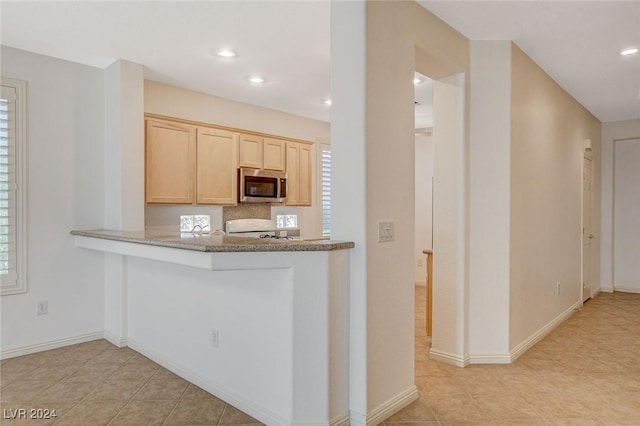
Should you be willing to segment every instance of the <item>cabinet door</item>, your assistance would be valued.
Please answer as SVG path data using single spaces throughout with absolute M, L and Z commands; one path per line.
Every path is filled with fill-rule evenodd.
M 210 128 L 199 127 L 197 133 L 197 204 L 237 205 L 237 169 L 238 147 L 238 134 Z
M 299 144 L 294 142 L 286 142 L 286 161 L 287 183 L 288 184 L 286 205 L 298 205 L 300 192 L 299 187 L 299 178 L 298 180 L 299 172 Z
M 267 170 L 285 171 L 285 142 L 281 140 L 265 138 L 263 144 L 263 168 Z
M 311 206 L 312 192 L 312 167 L 313 163 L 312 156 L 312 145 L 300 144 L 299 151 L 298 179 L 299 185 L 299 205 L 304 206 Z
M 292 142 L 286 142 L 286 169 L 288 180 L 288 189 L 286 205 L 297 206 L 311 206 L 312 192 L 312 175 L 313 155 L 312 146 L 307 144 Z
M 240 135 L 239 150 L 239 166 L 244 167 L 261 169 L 263 166 L 263 140 L 261 137 L 250 135 L 242 134 Z
M 171 123 L 158 120 L 147 120 L 146 125 L 145 156 L 145 202 L 150 203 L 188 204 L 194 203 L 194 175 L 196 155 L 196 132 L 194 127 L 177 123 Z

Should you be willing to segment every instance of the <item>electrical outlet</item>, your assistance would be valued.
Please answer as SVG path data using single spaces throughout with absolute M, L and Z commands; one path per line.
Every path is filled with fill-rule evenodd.
M 423 267 L 424 265 L 424 259 L 422 258 L 418 258 L 417 261 L 417 266 L 419 267 Z
M 48 301 L 44 300 L 46 301 L 42 301 L 38 302 L 37 307 L 37 314 L 40 315 L 48 314 Z
M 559 282 L 556 283 L 557 289 L 557 295 L 560 295 L 561 289 L 561 283 Z
M 211 329 L 211 345 L 215 348 L 219 348 L 219 331 L 216 329 Z
M 387 242 L 394 241 L 394 222 L 390 221 L 386 222 L 378 222 L 378 242 Z

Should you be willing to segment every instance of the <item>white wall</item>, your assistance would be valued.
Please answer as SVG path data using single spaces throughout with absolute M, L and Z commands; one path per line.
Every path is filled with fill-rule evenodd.
M 143 65 L 122 60 L 118 60 L 104 70 L 105 78 L 105 194 L 106 198 L 105 225 L 107 229 L 134 231 L 144 230 L 144 204 L 140 201 L 144 199 L 144 157 L 143 86 Z
M 34 350 L 33 346 L 102 332 L 104 325 L 104 258 L 102 254 L 76 248 L 68 231 L 80 228 L 100 228 L 104 226 L 104 141 L 103 74 L 102 70 L 2 46 L 2 76 L 27 80 L 28 106 L 27 162 L 28 292 L 20 295 L 3 296 L 0 301 L 2 309 L 2 356 L 19 354 L 23 351 Z M 36 315 L 37 302 L 45 300 L 49 301 L 49 315 Z
M 144 112 L 248 130 L 316 142 L 329 140 L 330 127 L 328 123 L 257 106 L 251 105 L 159 83 L 145 79 L 144 88 Z M 318 222 L 322 220 L 319 206 L 314 205 L 310 207 L 301 207 L 295 208 L 299 216 L 299 225 L 302 235 L 307 238 L 320 237 Z M 211 214 L 216 217 L 222 217 L 221 207 L 210 206 L 194 207 L 203 214 Z M 146 211 L 146 218 L 153 227 L 163 221 L 156 216 L 158 208 Z M 317 185 L 312 186 L 312 199 L 317 200 Z M 311 163 L 313 176 L 317 176 L 316 161 Z M 173 211 L 180 211 L 180 207 L 174 207 Z
M 578 103 L 517 47 L 513 44 L 512 55 L 511 163 L 511 228 L 510 347 L 514 350 L 572 312 L 573 308 L 581 305 L 582 241 L 581 221 L 582 217 L 582 164 L 584 152 L 584 139 L 591 139 L 594 147 L 594 182 L 598 182 L 601 124 L 597 119 Z M 598 198 L 594 196 L 594 213 L 598 211 Z M 596 246 L 599 240 L 599 228 L 594 230 Z M 556 283 L 560 283 L 561 289 L 558 295 Z M 594 194 L 598 194 L 599 188 L 596 184 Z M 594 217 L 594 223 L 599 223 L 598 218 Z
M 414 250 L 415 280 L 416 284 L 422 285 L 426 285 L 426 257 L 422 251 L 426 249 L 432 249 L 432 189 L 433 167 L 433 140 L 430 134 L 421 133 L 416 135 L 415 140 L 415 243 Z
M 510 188 L 511 166 L 511 41 L 471 41 L 471 108 L 473 112 L 471 117 L 470 172 L 471 214 L 470 225 L 470 295 L 469 350 L 472 363 L 493 362 L 509 362 L 509 341 L 510 229 L 511 199 Z
M 414 381 L 414 226 L 415 180 L 414 96 L 413 77 L 416 70 L 430 77 L 440 78 L 448 74 L 433 75 L 416 66 L 415 45 L 447 65 L 439 67 L 440 71 L 464 72 L 468 63 L 468 45 L 466 39 L 414 2 L 334 2 L 331 9 L 332 81 L 332 129 L 333 171 L 340 188 L 333 193 L 332 217 L 334 221 L 334 238 L 354 240 L 356 246 L 351 255 L 351 355 L 351 425 L 380 421 L 417 397 Z M 377 243 L 378 221 L 393 221 L 395 225 L 395 241 L 386 243 Z M 464 322 L 455 309 L 456 327 Z
M 236 398 L 254 408 L 268 409 L 283 419 L 292 419 L 293 345 L 292 321 L 293 317 L 293 271 L 285 268 L 253 271 L 206 271 L 191 267 L 130 257 L 126 272 L 129 283 L 128 302 L 131 314 L 129 321 L 129 343 L 141 352 L 170 368 L 178 369 L 192 379 L 211 385 L 210 391 L 224 398 Z M 219 348 L 212 347 L 210 339 L 212 328 L 219 331 Z M 153 303 L 149 303 L 149 294 L 153 294 Z
M 613 234 L 614 183 L 614 141 L 618 140 L 631 139 L 640 137 L 640 119 L 623 121 L 604 123 L 602 127 L 602 183 L 601 225 L 602 233 L 600 251 L 601 261 L 600 278 L 602 291 L 612 292 L 614 287 L 613 266 L 613 251 L 614 241 Z M 593 277 L 598 277 L 595 273 Z

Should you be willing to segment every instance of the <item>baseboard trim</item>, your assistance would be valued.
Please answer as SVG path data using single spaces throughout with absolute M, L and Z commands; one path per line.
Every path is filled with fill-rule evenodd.
M 145 346 L 140 344 L 133 339 L 128 339 L 128 345 L 129 347 L 145 356 L 188 381 L 196 385 L 217 397 L 260 421 L 269 425 L 277 425 L 288 426 L 295 423 L 273 412 L 250 401 L 243 397 L 216 385 L 212 385 L 208 380 L 193 371 L 184 369 L 163 356 L 163 355 Z M 319 425 L 319 423 L 309 423 L 309 425 Z
M 104 338 L 104 331 L 98 331 L 100 332 L 89 333 L 72 337 L 54 340 L 32 345 L 25 346 L 7 350 L 0 351 L 0 359 L 7 359 L 19 356 L 26 355 L 76 344 L 83 343 L 90 341 L 102 339 Z
M 574 311 L 582 306 L 582 301 L 577 301 L 570 307 L 555 318 L 550 322 L 531 335 L 531 336 L 519 344 L 510 351 L 511 362 L 515 361 L 520 356 L 550 333 L 554 329 L 572 315 Z
M 415 286 L 417 286 L 426 287 L 427 285 L 428 284 L 424 281 L 416 281 L 414 282 Z
M 350 422 L 350 417 L 348 412 L 343 415 L 335 418 L 330 421 L 329 426 L 349 426 Z
M 352 426 L 366 426 L 366 415 L 355 411 L 351 409 L 350 414 L 349 425 Z
M 443 351 L 436 350 L 432 348 L 430 351 L 430 359 L 437 361 L 443 362 L 448 364 L 460 367 L 465 367 L 469 365 L 470 359 L 469 355 L 465 355 L 463 358 L 455 354 L 448 353 Z
M 415 385 L 396 395 L 373 410 L 367 415 L 351 410 L 350 423 L 351 426 L 374 426 L 383 422 L 397 412 L 404 408 L 411 403 L 419 398 L 419 394 L 416 386 Z
M 376 408 L 367 415 L 366 426 L 374 426 L 381 423 L 420 397 L 416 386 L 414 385 L 408 389 L 398 394 Z
M 120 348 L 124 347 L 128 345 L 128 339 L 126 338 L 122 338 L 118 337 L 114 334 L 106 330 L 104 332 L 104 338 L 111 343 Z
M 507 353 L 508 354 L 496 354 L 474 355 L 469 355 L 469 364 L 511 364 L 511 355 Z
M 601 286 L 600 289 L 601 292 L 608 293 L 613 293 L 614 291 L 613 287 L 611 286 Z
M 630 293 L 640 294 L 640 289 L 638 288 L 627 287 L 619 286 L 615 286 L 615 292 L 619 292 Z

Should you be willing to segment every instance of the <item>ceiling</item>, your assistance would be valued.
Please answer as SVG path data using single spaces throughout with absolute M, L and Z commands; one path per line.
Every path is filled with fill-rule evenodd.
M 144 65 L 146 78 L 226 98 L 279 110 L 329 122 L 329 107 L 322 102 L 330 96 L 329 1 L 299 1 L 101 2 L 0 2 L 0 41 L 4 45 L 102 68 L 121 58 Z M 624 58 L 618 55 L 619 50 L 630 45 L 640 46 L 640 0 L 634 1 L 525 1 L 521 2 L 505 1 L 420 1 L 421 5 L 440 17 L 467 37 L 474 40 L 511 39 L 573 96 L 603 122 L 640 118 L 640 55 Z M 240 56 L 233 59 L 218 58 L 211 52 L 224 47 L 234 48 Z M 251 84 L 244 78 L 258 72 L 268 80 L 263 85 Z
M 631 46 L 640 47 L 640 1 L 428 1 L 420 0 L 419 3 L 471 40 L 512 40 L 559 84 L 602 122 L 640 118 L 640 54 L 630 57 L 623 57 L 618 54 L 621 49 Z
M 329 122 L 329 107 L 322 102 L 330 96 L 330 61 L 329 2 L 226 1 L 170 2 L 157 1 L 57 2 L 8 2 L 3 0 L 0 4 L 0 41 L 4 45 L 102 68 L 120 58 L 144 65 L 145 78 L 230 99 L 271 108 Z M 224 59 L 211 54 L 221 48 L 233 48 L 239 55 L 233 59 Z M 259 85 L 247 82 L 244 78 L 255 73 L 263 75 L 268 81 Z

